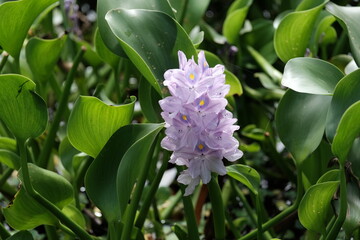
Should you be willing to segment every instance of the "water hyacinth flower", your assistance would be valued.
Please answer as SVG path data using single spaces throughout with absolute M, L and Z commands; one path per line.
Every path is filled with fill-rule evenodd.
M 232 113 L 225 109 L 227 102 L 225 95 L 230 91 L 230 86 L 225 83 L 224 66 L 218 65 L 212 68 L 208 65 L 203 50 L 198 55 L 198 63 L 195 62 L 194 58 L 188 60 L 183 52 L 178 51 L 179 63 L 179 69 L 171 69 L 166 71 L 164 75 L 164 85 L 168 88 L 171 95 L 159 101 L 160 106 L 164 112 L 160 113 L 165 121 L 166 135 L 160 144 L 163 148 L 173 152 L 169 162 L 179 165 L 186 166 L 186 170 L 182 171 L 177 180 L 183 184 L 188 185 L 185 191 L 185 195 L 190 195 L 201 181 L 206 185 L 211 179 L 211 171 L 221 175 L 226 174 L 226 169 L 223 162 L 223 157 L 229 161 L 234 161 L 242 157 L 243 153 L 238 149 L 239 145 L 238 141 L 233 136 L 234 131 L 238 130 L 240 126 L 234 125 L 237 119 L 233 118 Z

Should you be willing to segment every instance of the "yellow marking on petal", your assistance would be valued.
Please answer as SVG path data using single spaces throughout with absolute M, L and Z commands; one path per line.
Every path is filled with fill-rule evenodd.
M 204 64 L 204 67 L 206 67 L 208 66 L 207 62 L 204 62 L 203 66 Z
M 203 101 L 202 99 L 199 103 L 200 106 L 203 106 L 205 103 L 204 99 Z
M 187 121 L 187 116 L 186 115 L 182 115 L 182 119 L 186 121 Z
M 201 151 L 204 147 L 204 145 L 200 144 L 199 143 L 198 147 Z
M 195 76 L 192 72 L 189 76 L 190 79 L 193 80 L 194 80 Z

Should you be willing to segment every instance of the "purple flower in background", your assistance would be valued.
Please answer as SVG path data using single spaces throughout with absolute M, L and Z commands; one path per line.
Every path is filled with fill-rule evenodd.
M 232 117 L 232 113 L 225 109 L 227 102 L 225 95 L 230 91 L 230 86 L 225 84 L 224 66 L 220 65 L 210 68 L 207 62 L 203 51 L 199 52 L 197 64 L 193 58 L 188 60 L 183 52 L 178 51 L 179 63 L 179 69 L 171 69 L 166 71 L 164 75 L 165 79 L 164 84 L 169 89 L 171 96 L 159 101 L 159 103 L 163 111 L 161 116 L 165 119 L 166 136 L 160 144 L 163 148 L 173 152 L 169 162 L 188 167 L 178 176 L 178 181 L 183 184 L 188 185 L 184 195 L 190 195 L 201 180 L 205 185 L 211 180 L 211 171 L 221 175 L 226 174 L 226 169 L 222 160 L 225 158 L 229 161 L 234 161 L 242 157 L 243 153 L 238 149 L 239 145 L 238 141 L 233 136 L 234 131 L 238 130 L 239 126 L 233 124 L 238 120 Z

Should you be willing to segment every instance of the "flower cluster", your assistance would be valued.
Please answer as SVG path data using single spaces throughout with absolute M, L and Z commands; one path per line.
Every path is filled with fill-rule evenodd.
M 205 185 L 211 180 L 211 172 L 215 172 L 221 175 L 226 174 L 226 169 L 222 160 L 224 158 L 230 161 L 234 161 L 240 158 L 243 153 L 238 149 L 239 143 L 233 136 L 234 131 L 238 130 L 239 126 L 233 124 L 238 120 L 232 117 L 232 113 L 225 109 L 227 102 L 225 95 L 230 91 L 230 86 L 225 84 L 224 66 L 220 65 L 210 68 L 205 58 L 204 52 L 201 51 L 198 56 L 198 65 L 193 58 L 188 60 L 183 52 L 179 51 L 178 54 L 180 64 L 179 69 L 171 69 L 166 71 L 164 75 L 165 78 L 164 85 L 167 86 L 171 95 L 165 98 L 159 102 L 163 111 L 162 114 L 166 124 L 166 137 L 161 141 L 161 146 L 166 149 L 173 152 L 169 162 L 188 167 L 178 176 L 178 181 L 183 184 L 188 185 L 186 189 L 185 195 L 190 195 L 201 180 Z

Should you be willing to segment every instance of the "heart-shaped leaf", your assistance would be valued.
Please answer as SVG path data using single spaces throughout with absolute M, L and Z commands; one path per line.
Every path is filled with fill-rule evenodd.
M 358 81 L 360 77 L 360 69 L 359 69 L 342 78 L 336 86 L 331 103 L 327 117 L 326 124 L 326 135 L 329 140 L 332 141 L 341 118 L 347 108 L 360 99 L 360 81 Z
M 286 62 L 292 58 L 297 57 L 303 57 L 304 55 L 310 39 L 316 19 L 325 4 L 329 0 L 304 0 L 298 7 L 296 12 L 290 13 L 283 18 L 280 23 L 275 33 L 274 40 L 274 44 L 276 52 L 280 59 L 284 62 Z
M 15 198 L 12 203 L 8 207 L 4 209 L 4 215 L 8 224 L 12 227 L 18 230 L 24 230 L 33 228 L 43 224 L 52 225 L 58 225 L 58 220 L 40 204 L 35 201 L 26 191 L 22 185 L 19 191 L 15 196 Z M 35 190 L 41 194 L 45 198 L 61 209 L 71 202 L 73 199 L 73 189 L 70 183 L 63 177 L 53 172 L 41 168 L 29 163 L 28 165 L 29 169 L 30 179 Z
M 48 118 L 46 105 L 42 98 L 34 92 L 35 88 L 34 82 L 24 76 L 11 74 L 0 75 L 0 118 L 15 136 L 20 139 L 25 140 L 28 138 L 35 138 L 42 134 L 46 127 Z
M 197 56 L 194 46 L 186 33 L 180 25 L 172 18 L 168 15 L 162 12 L 139 9 L 132 10 L 120 9 L 116 9 L 111 11 L 106 15 L 106 19 L 111 29 L 119 41 L 126 54 L 143 75 L 158 92 L 161 95 L 163 76 L 166 70 L 174 68 L 178 68 L 178 51 L 180 50 L 184 52 L 189 59 L 192 56 Z
M 330 2 L 326 7 L 327 10 L 342 22 L 345 24 L 349 37 L 351 50 L 354 58 L 358 66 L 360 66 L 360 34 L 358 26 L 360 21 L 360 7 L 349 7 L 339 6 L 335 4 Z
M 120 1 L 116 0 L 103 0 L 98 2 L 97 7 L 97 12 L 98 16 L 97 17 L 99 29 L 102 38 L 106 46 L 114 53 L 120 56 L 124 56 L 125 55 L 123 51 L 116 38 L 109 27 L 108 22 L 104 19 L 107 12 L 113 9 L 119 8 L 130 9 L 145 9 L 162 11 L 172 17 L 174 17 L 173 11 L 169 4 L 167 0 L 149 0 L 145 1 L 131 0 L 124 0 Z
M 359 136 L 360 132 L 360 100 L 349 107 L 342 116 L 337 129 L 332 145 L 332 150 L 334 154 L 338 157 L 340 162 L 344 164 L 347 159 L 347 157 L 355 139 Z
M 69 118 L 67 132 L 69 140 L 75 148 L 95 158 L 114 132 L 121 127 L 130 123 L 132 119 L 134 106 L 136 99 L 135 97 L 131 97 L 131 103 L 117 106 L 111 106 L 107 105 L 95 97 L 84 96 L 80 96 L 76 102 Z
M 31 38 L 26 46 L 26 59 L 33 74 L 35 80 L 43 83 L 47 81 L 49 77 L 52 73 L 55 66 L 59 58 L 62 51 L 63 46 L 66 40 L 66 35 L 59 38 L 48 40 L 49 39 Z
M 317 184 L 312 186 L 308 189 L 300 203 L 298 211 L 300 223 L 307 229 L 319 233 L 324 234 L 326 230 L 326 224 L 329 219 L 327 218 L 328 214 L 331 209 L 330 203 L 333 196 L 336 190 L 338 189 L 339 181 L 331 181 Z
M 293 156 L 297 164 L 299 165 L 317 148 L 321 141 L 324 133 L 326 117 L 332 96 L 315 95 L 295 92 L 289 89 L 280 101 L 276 114 L 276 126 L 281 140 L 289 151 Z
M 108 222 L 120 220 L 123 213 L 125 202 L 119 200 L 120 194 L 125 194 L 121 196 L 122 200 L 129 199 L 129 192 L 122 192 L 122 189 L 126 188 L 127 189 L 132 188 L 134 183 L 133 179 L 137 177 L 141 170 L 141 163 L 143 163 L 144 159 L 135 158 L 129 159 L 123 159 L 125 155 L 132 153 L 134 154 L 132 147 L 136 146 L 136 149 L 140 149 L 135 145 L 140 143 L 140 145 L 147 144 L 152 141 L 157 134 L 162 128 L 164 124 L 135 124 L 133 125 L 127 125 L 121 128 L 114 133 L 89 168 L 85 178 L 85 183 L 88 195 L 91 199 L 101 210 Z M 127 175 L 132 181 L 127 180 L 119 182 L 122 177 L 117 175 L 123 160 L 126 162 L 122 165 L 130 165 L 133 169 L 129 172 L 131 176 Z M 138 153 L 142 155 L 144 151 L 149 151 L 149 148 L 143 148 Z
M 311 58 L 296 58 L 289 60 L 285 66 L 283 77 L 281 84 L 295 91 L 305 93 L 324 95 L 329 95 L 333 93 L 335 87 L 338 82 L 344 75 L 337 67 L 325 61 L 319 59 Z
M 0 162 L 3 163 L 9 167 L 9 168 L 14 169 L 19 169 L 20 167 L 20 157 L 15 153 L 8 150 L 2 149 L 0 149 Z
M 260 185 L 260 176 L 256 170 L 248 166 L 239 164 L 235 164 L 237 165 L 231 165 L 227 167 L 226 166 L 227 171 L 227 175 L 235 179 L 243 184 L 247 187 L 257 196 Z
M 53 3 L 57 2 L 57 0 L 24 0 L 20 1 L 14 1 L 6 2 L 0 5 L 0 46 L 15 58 L 19 57 L 23 42 L 27 34 L 30 27 L 34 21 L 40 14 L 43 11 Z M 16 15 L 16 20 L 13 19 Z
M 240 32 L 241 29 L 243 25 L 247 15 L 247 13 L 253 1 L 251 0 L 235 0 L 237 1 L 233 2 L 228 11 L 223 26 L 223 34 L 226 38 L 228 42 L 232 44 L 236 42 L 238 39 Z

